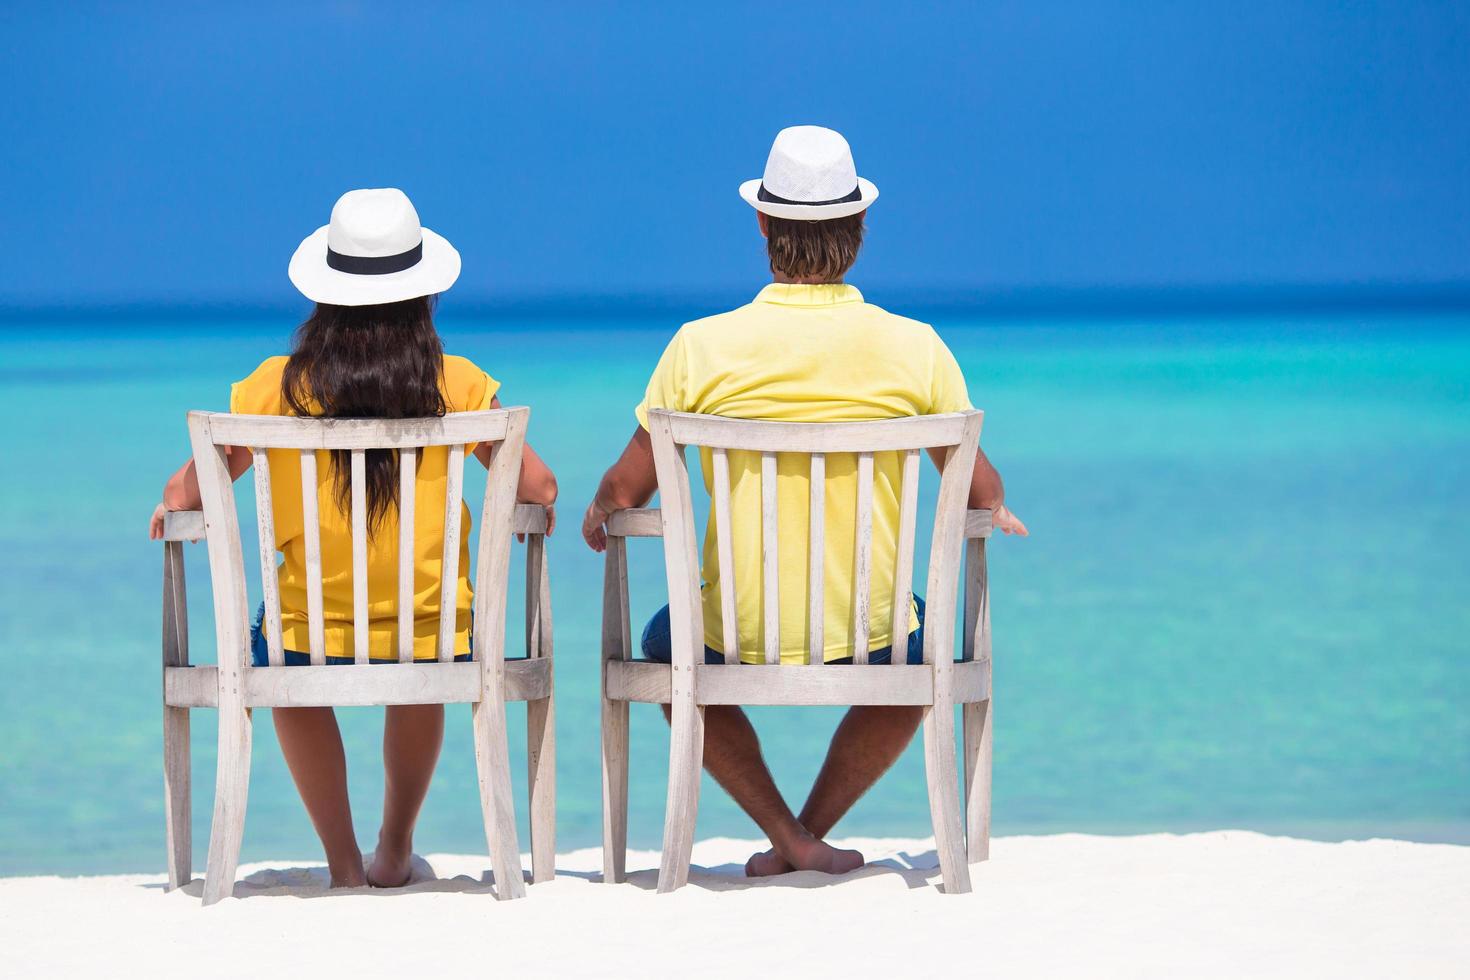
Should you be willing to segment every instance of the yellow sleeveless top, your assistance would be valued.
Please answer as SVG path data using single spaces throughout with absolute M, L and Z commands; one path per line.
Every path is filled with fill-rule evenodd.
M 438 626 L 448 448 L 436 447 L 422 451 L 418 469 L 414 515 L 414 658 L 434 659 Z M 304 652 L 309 650 L 306 589 L 305 544 L 299 454 L 293 450 L 269 451 L 276 546 L 285 559 L 278 569 L 284 648 Z M 335 504 L 330 453 L 321 450 L 318 454 L 318 509 L 320 521 L 326 656 L 353 656 L 354 647 L 351 519 Z M 376 660 L 396 660 L 398 640 L 398 513 L 391 509 L 368 541 L 369 656 Z M 237 414 L 290 415 L 280 392 L 286 356 L 268 358 L 245 379 L 232 385 L 230 411 Z M 500 384 L 465 357 L 444 356 L 442 388 L 449 412 L 488 410 Z M 469 579 L 470 513 L 461 502 L 459 581 L 457 593 L 455 653 L 468 653 L 472 591 Z

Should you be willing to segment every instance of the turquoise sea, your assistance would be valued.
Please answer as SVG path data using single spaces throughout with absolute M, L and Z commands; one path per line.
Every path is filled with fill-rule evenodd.
M 995 823 L 997 834 L 1068 831 L 1116 833 L 1242 827 L 1328 839 L 1382 836 L 1470 843 L 1470 313 L 1355 312 L 1109 317 L 934 315 L 987 415 L 983 444 L 1006 477 L 1011 504 L 1034 534 L 991 547 L 996 692 Z M 291 316 L 186 319 L 163 314 L 83 321 L 54 316 L 0 323 L 0 664 L 0 873 L 161 871 L 164 865 L 159 706 L 159 546 L 146 540 L 146 519 L 167 474 L 186 457 L 185 409 L 224 407 L 229 383 L 287 345 Z M 440 320 L 449 350 L 474 358 L 504 383 L 503 400 L 533 406 L 531 439 L 560 476 L 562 527 L 552 544 L 559 721 L 559 847 L 593 846 L 600 836 L 597 713 L 600 564 L 575 533 L 595 480 L 633 431 L 632 406 L 678 315 L 608 321 L 589 314 L 475 319 L 445 304 Z M 316 859 L 318 847 L 262 713 L 259 717 L 244 859 Z M 466 708 L 451 709 L 446 750 L 419 830 L 418 850 L 473 852 L 483 847 Z M 779 781 L 798 806 L 838 714 L 824 709 L 765 709 L 755 715 Z M 837 833 L 928 835 L 921 753 L 912 748 Z M 634 709 L 631 842 L 658 846 L 667 746 L 663 721 L 653 709 Z M 381 787 L 379 709 L 343 711 L 361 840 L 374 840 Z M 213 779 L 213 714 L 195 716 L 196 868 L 206 845 Z M 664 601 L 660 550 L 647 541 L 632 548 L 634 616 L 641 621 Z M 195 662 L 213 658 L 207 570 L 202 546 L 188 548 Z M 705 787 L 699 834 L 755 837 L 755 827 L 712 785 Z M 523 709 L 511 709 L 513 752 L 524 746 Z

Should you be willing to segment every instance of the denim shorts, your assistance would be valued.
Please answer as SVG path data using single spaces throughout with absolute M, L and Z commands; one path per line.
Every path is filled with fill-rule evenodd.
M 651 618 L 642 634 L 641 647 L 644 658 L 651 661 L 666 663 L 671 662 L 672 650 L 669 610 L 667 604 Z M 923 664 L 923 646 L 925 603 L 922 597 L 915 595 L 914 601 L 917 612 L 918 628 L 910 633 L 908 638 L 907 663 L 912 665 Z M 869 652 L 869 664 L 887 664 L 891 662 L 892 650 L 891 645 Z M 705 646 L 705 664 L 723 664 L 725 660 L 722 653 Z M 827 662 L 833 664 L 852 664 L 852 657 Z
M 269 667 L 268 644 L 263 633 L 264 604 L 262 603 L 257 612 L 251 631 L 251 651 L 253 667 Z M 283 650 L 284 666 L 309 666 L 311 662 L 309 653 L 289 650 Z M 324 662 L 329 665 L 349 665 L 355 662 L 354 657 L 327 656 Z M 468 653 L 455 656 L 455 662 L 465 662 L 472 660 L 472 654 Z M 385 664 L 397 663 L 397 660 L 376 660 L 369 663 Z

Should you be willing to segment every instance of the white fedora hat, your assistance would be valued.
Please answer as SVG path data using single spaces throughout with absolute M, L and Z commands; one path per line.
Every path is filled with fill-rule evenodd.
M 823 127 L 804 125 L 783 129 L 775 137 L 762 178 L 746 181 L 740 187 L 740 196 L 760 212 L 779 218 L 803 220 L 819 220 L 843 217 L 865 210 L 878 196 L 878 188 L 868 180 L 858 177 L 849 144 L 841 134 Z
M 461 267 L 460 255 L 447 240 L 421 225 L 415 207 L 400 189 L 356 189 L 341 196 L 333 207 L 329 224 L 318 229 L 301 243 L 291 259 L 288 272 L 291 281 L 309 300 L 330 305 L 361 306 L 388 303 L 444 292 L 457 280 Z

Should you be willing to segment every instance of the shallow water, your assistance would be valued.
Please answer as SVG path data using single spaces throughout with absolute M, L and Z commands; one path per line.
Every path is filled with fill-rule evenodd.
M 1470 316 L 1377 313 L 1077 320 L 937 319 L 987 414 L 983 444 L 1006 477 L 1010 501 L 1034 535 L 991 547 L 996 699 L 995 832 L 1179 830 L 1233 826 L 1325 837 L 1391 836 L 1470 841 L 1470 520 Z M 87 325 L 54 319 L 0 324 L 0 413 L 9 421 L 0 496 L 0 873 L 156 871 L 164 862 L 158 691 L 159 547 L 145 540 L 145 521 L 165 476 L 186 457 L 185 409 L 224 407 L 230 382 L 285 345 L 291 321 L 133 319 Z M 595 480 L 633 431 L 632 406 L 674 323 L 582 318 L 477 321 L 444 311 L 447 348 L 473 358 L 503 382 L 503 401 L 533 405 L 532 440 L 561 478 L 561 528 L 552 545 L 559 715 L 559 845 L 591 846 L 600 836 L 596 676 L 601 565 L 574 533 Z M 319 850 L 261 712 L 243 858 L 314 857 Z M 419 851 L 473 852 L 483 846 L 466 708 L 457 707 L 417 840 Z M 776 776 L 797 807 L 840 713 L 820 708 L 755 711 Z M 927 835 L 921 752 L 914 747 L 836 831 L 845 835 Z M 667 733 L 654 708 L 635 709 L 630 837 L 635 847 L 659 844 Z M 343 711 L 360 838 L 372 847 L 381 792 L 380 709 Z M 199 712 L 194 725 L 197 867 L 205 845 L 213 769 L 213 713 Z M 661 556 L 654 543 L 633 545 L 633 613 L 640 622 L 664 601 Z M 207 570 L 202 547 L 188 548 L 195 661 L 213 658 Z M 753 836 L 754 827 L 715 786 L 705 786 L 699 834 Z M 524 747 L 523 708 L 511 709 L 513 752 Z

